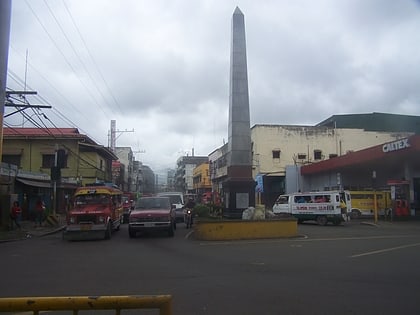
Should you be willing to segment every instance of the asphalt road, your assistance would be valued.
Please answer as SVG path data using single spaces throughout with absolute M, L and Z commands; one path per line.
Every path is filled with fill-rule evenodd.
M 127 224 L 113 235 L 111 240 L 72 242 L 63 241 L 60 234 L 20 241 L 0 244 L 0 267 L 2 271 L 0 293 L 1 297 L 30 296 L 74 296 L 171 294 L 173 298 L 173 314 L 385 314 L 420 314 L 420 222 L 384 223 L 377 227 L 354 221 L 341 226 L 306 224 L 299 225 L 300 237 L 291 239 L 220 242 L 205 242 L 194 240 L 189 231 L 180 223 L 173 239 L 162 233 L 133 239 L 128 238 Z

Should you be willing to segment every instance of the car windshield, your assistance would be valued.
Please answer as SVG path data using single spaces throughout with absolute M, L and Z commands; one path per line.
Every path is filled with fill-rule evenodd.
M 136 210 L 155 209 L 166 209 L 170 208 L 170 203 L 168 198 L 142 198 L 140 199 L 139 199 L 136 205 Z
M 281 204 L 287 204 L 288 202 L 289 197 L 287 196 L 279 196 L 277 200 L 276 199 L 276 203 Z
M 168 195 L 164 197 L 168 197 L 170 200 L 171 204 L 182 204 L 182 201 L 180 196 L 178 195 Z
M 110 199 L 110 195 L 102 194 L 89 194 L 87 195 L 82 195 L 76 196 L 75 200 L 75 204 L 77 205 L 96 204 L 108 204 Z

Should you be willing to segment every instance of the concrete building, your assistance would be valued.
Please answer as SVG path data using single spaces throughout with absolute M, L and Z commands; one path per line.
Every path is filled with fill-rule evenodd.
M 257 195 L 258 201 L 270 208 L 277 197 L 281 193 L 303 190 L 303 180 L 299 174 L 300 166 L 309 165 L 346 155 L 353 152 L 362 150 L 385 143 L 395 141 L 419 133 L 420 116 L 395 115 L 378 113 L 350 115 L 335 115 L 314 126 L 270 125 L 254 125 L 251 129 L 253 172 L 253 178 L 259 183 Z M 224 145 L 209 154 L 210 169 L 213 191 L 220 192 L 222 182 L 226 175 L 226 149 Z
M 124 169 L 125 171 L 120 175 L 122 175 L 120 188 L 124 191 L 130 192 L 133 191 L 133 187 L 132 187 L 134 183 L 133 180 L 134 175 L 133 170 L 134 155 L 132 150 L 131 147 L 116 147 L 114 152 L 118 158 L 119 161 L 125 166 Z
M 194 168 L 203 163 L 208 163 L 208 156 L 183 156 L 177 159 L 177 168 L 175 172 L 175 191 L 180 191 L 186 194 L 194 194 L 193 176 Z
M 141 168 L 142 177 L 142 181 L 140 183 L 140 190 L 141 194 L 153 194 L 157 192 L 156 189 L 156 178 L 155 174 L 150 167 L 146 165 L 142 165 Z
M 202 199 L 203 194 L 208 192 L 212 193 L 212 184 L 210 178 L 209 164 L 210 163 L 206 162 L 201 164 L 194 168 L 193 173 L 193 187 L 194 193 L 199 201 L 203 200 Z
M 6 183 L 2 183 L 2 187 L 8 187 L 6 194 L 16 194 L 16 199 L 22 205 L 23 213 L 23 218 L 31 218 L 34 210 L 36 201 L 40 198 L 45 202 L 47 209 L 51 214 L 55 208 L 57 213 L 64 212 L 71 196 L 78 186 L 100 182 L 112 182 L 112 161 L 118 159 L 110 149 L 98 144 L 87 136 L 79 133 L 76 128 L 3 128 L 3 149 L 2 162 L 7 165 L 16 165 L 16 171 L 12 177 L 10 172 Z M 60 163 L 59 171 L 55 168 L 56 160 L 58 166 Z M 3 205 L 2 210 L 10 208 Z M 56 185 L 56 192 L 54 193 L 53 186 Z M 62 152 L 60 159 L 58 152 Z

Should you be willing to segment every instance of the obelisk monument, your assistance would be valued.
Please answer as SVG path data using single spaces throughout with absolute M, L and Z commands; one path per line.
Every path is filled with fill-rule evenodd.
M 223 185 L 225 201 L 224 199 L 225 214 L 229 217 L 242 217 L 242 211 L 251 206 L 255 206 L 255 182 L 252 176 L 252 165 L 251 142 L 249 101 L 247 67 L 245 29 L 244 16 L 240 9 L 237 6 L 232 17 L 230 68 L 229 107 L 228 142 L 227 161 L 227 178 Z

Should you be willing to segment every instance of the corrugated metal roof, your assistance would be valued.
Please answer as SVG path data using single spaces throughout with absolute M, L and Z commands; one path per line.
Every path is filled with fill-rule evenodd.
M 7 127 L 3 129 L 3 135 L 6 136 L 48 136 L 84 136 L 79 133 L 78 128 L 7 128 Z
M 334 128 L 351 128 L 363 129 L 367 131 L 392 132 L 412 132 L 416 134 L 420 134 L 420 116 L 404 115 L 373 112 L 375 113 L 357 114 L 334 115 L 316 125 L 317 127 L 322 126 L 326 126 Z

